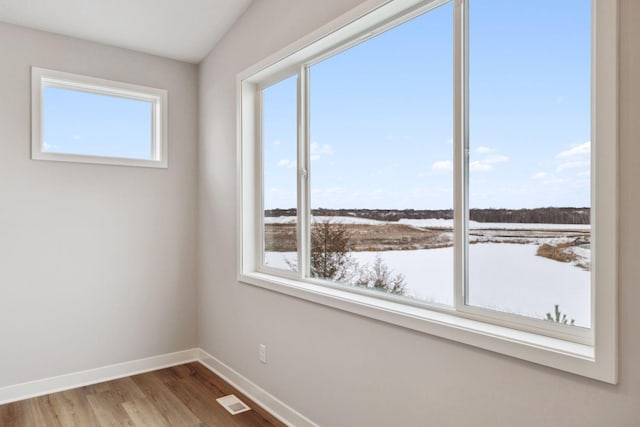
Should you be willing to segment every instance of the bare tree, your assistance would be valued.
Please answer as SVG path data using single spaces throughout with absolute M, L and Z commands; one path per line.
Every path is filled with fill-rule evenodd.
M 332 218 L 313 222 L 311 229 L 311 273 L 312 277 L 322 278 L 344 282 L 349 282 L 354 276 L 358 268 L 357 263 L 350 254 L 351 248 L 352 231 L 345 224 L 333 221 Z

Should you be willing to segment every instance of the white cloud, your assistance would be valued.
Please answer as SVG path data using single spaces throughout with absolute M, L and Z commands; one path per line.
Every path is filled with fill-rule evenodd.
M 275 145 L 280 145 L 283 143 L 279 140 L 276 140 L 272 143 Z
M 532 178 L 536 180 L 539 180 L 544 179 L 552 175 L 546 172 L 538 172 L 540 173 L 536 173 Z
M 577 173 L 578 178 L 579 177 L 590 177 L 591 173 L 590 170 L 587 170 Z
M 494 168 L 491 164 L 485 163 L 482 161 L 474 161 L 470 162 L 469 167 L 470 171 L 477 172 L 486 172 L 490 171 Z
M 475 149 L 475 151 L 476 153 L 481 154 L 487 154 L 492 152 L 496 150 L 495 149 L 488 147 L 484 146 L 480 146 Z
M 310 159 L 313 161 L 320 159 L 322 155 L 333 155 L 333 150 L 332 146 L 328 144 L 324 144 L 320 145 L 319 143 L 314 141 L 310 145 Z
M 589 161 L 576 160 L 578 161 L 571 161 L 562 163 L 557 166 L 556 170 L 559 172 L 567 169 L 571 169 L 587 167 L 591 164 L 590 163 Z
M 591 151 L 591 141 L 588 141 L 582 144 L 571 146 L 573 147 L 569 149 L 561 152 L 555 157 L 558 159 L 569 159 L 579 157 L 585 157 L 590 155 Z
M 280 167 L 292 168 L 296 167 L 296 162 L 288 159 L 282 159 L 276 164 Z
M 564 180 L 559 178 L 554 175 L 554 174 L 546 172 L 540 172 L 535 174 L 532 178 L 542 184 L 553 184 L 562 183 L 566 181 Z
M 81 136 L 76 134 L 77 135 L 73 135 L 72 138 L 74 141 L 78 141 L 81 140 Z
M 492 164 L 505 162 L 509 160 L 510 159 L 506 156 L 502 155 L 499 155 L 495 156 L 490 156 L 486 157 L 482 160 L 480 162 L 487 164 Z
M 54 150 L 59 148 L 57 145 L 49 144 L 45 141 L 43 141 L 43 147 L 45 151 L 47 151 Z
M 499 155 L 494 156 L 487 156 L 480 160 L 476 160 L 469 163 L 469 167 L 470 171 L 477 172 L 487 172 L 493 170 L 493 164 L 505 162 L 509 160 L 508 156 Z M 446 161 L 437 161 L 432 164 L 432 170 L 440 172 L 449 171 L 453 171 L 453 165 L 452 161 L 444 160 Z
M 452 162 L 448 160 L 443 160 L 445 161 L 437 161 L 432 164 L 432 170 L 444 172 L 445 171 L 452 171 L 453 169 L 453 164 Z
M 496 155 L 492 156 L 487 156 L 480 160 L 477 160 L 470 162 L 469 167 L 470 171 L 477 172 L 487 172 L 493 170 L 493 165 L 497 163 L 507 162 L 510 159 L 506 156 L 502 155 Z
M 556 171 L 560 172 L 569 169 L 589 167 L 590 163 L 589 159 L 591 151 L 591 142 L 588 141 L 582 144 L 572 146 L 570 149 L 563 151 L 556 155 L 557 162 Z

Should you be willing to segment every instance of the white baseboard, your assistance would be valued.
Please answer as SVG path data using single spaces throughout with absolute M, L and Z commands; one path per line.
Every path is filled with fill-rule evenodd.
M 318 427 L 316 424 L 230 367 L 201 349 L 194 348 L 188 350 L 131 361 L 73 373 L 17 384 L 0 388 L 0 405 L 35 397 L 143 373 L 191 362 L 198 361 L 229 383 L 281 421 L 289 426 L 302 427 Z
M 199 361 L 206 367 L 222 378 L 259 405 L 288 426 L 303 427 L 319 427 L 315 423 L 266 391 L 222 362 L 201 349 L 200 350 Z
M 199 360 L 200 351 L 197 347 L 188 350 L 121 363 L 84 371 L 77 372 L 4 387 L 0 388 L 0 405 L 16 401 L 93 384 L 182 364 Z

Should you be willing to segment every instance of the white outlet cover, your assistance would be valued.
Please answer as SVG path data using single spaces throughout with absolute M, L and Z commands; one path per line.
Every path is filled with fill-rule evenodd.
M 260 344 L 259 349 L 259 361 L 265 364 L 267 363 L 266 356 L 266 345 L 262 344 Z
M 226 409 L 230 414 L 235 415 L 250 410 L 251 408 L 235 396 L 236 395 L 231 394 L 217 399 L 215 400 Z

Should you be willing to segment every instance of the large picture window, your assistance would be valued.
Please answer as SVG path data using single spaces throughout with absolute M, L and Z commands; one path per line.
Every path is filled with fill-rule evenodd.
M 611 382 L 615 382 L 616 182 L 615 59 L 616 2 L 612 0 L 505 2 L 496 0 L 404 1 L 395 1 L 348 20 L 322 35 L 315 34 L 282 57 L 268 60 L 240 75 L 241 237 L 240 280 L 339 308 Z

